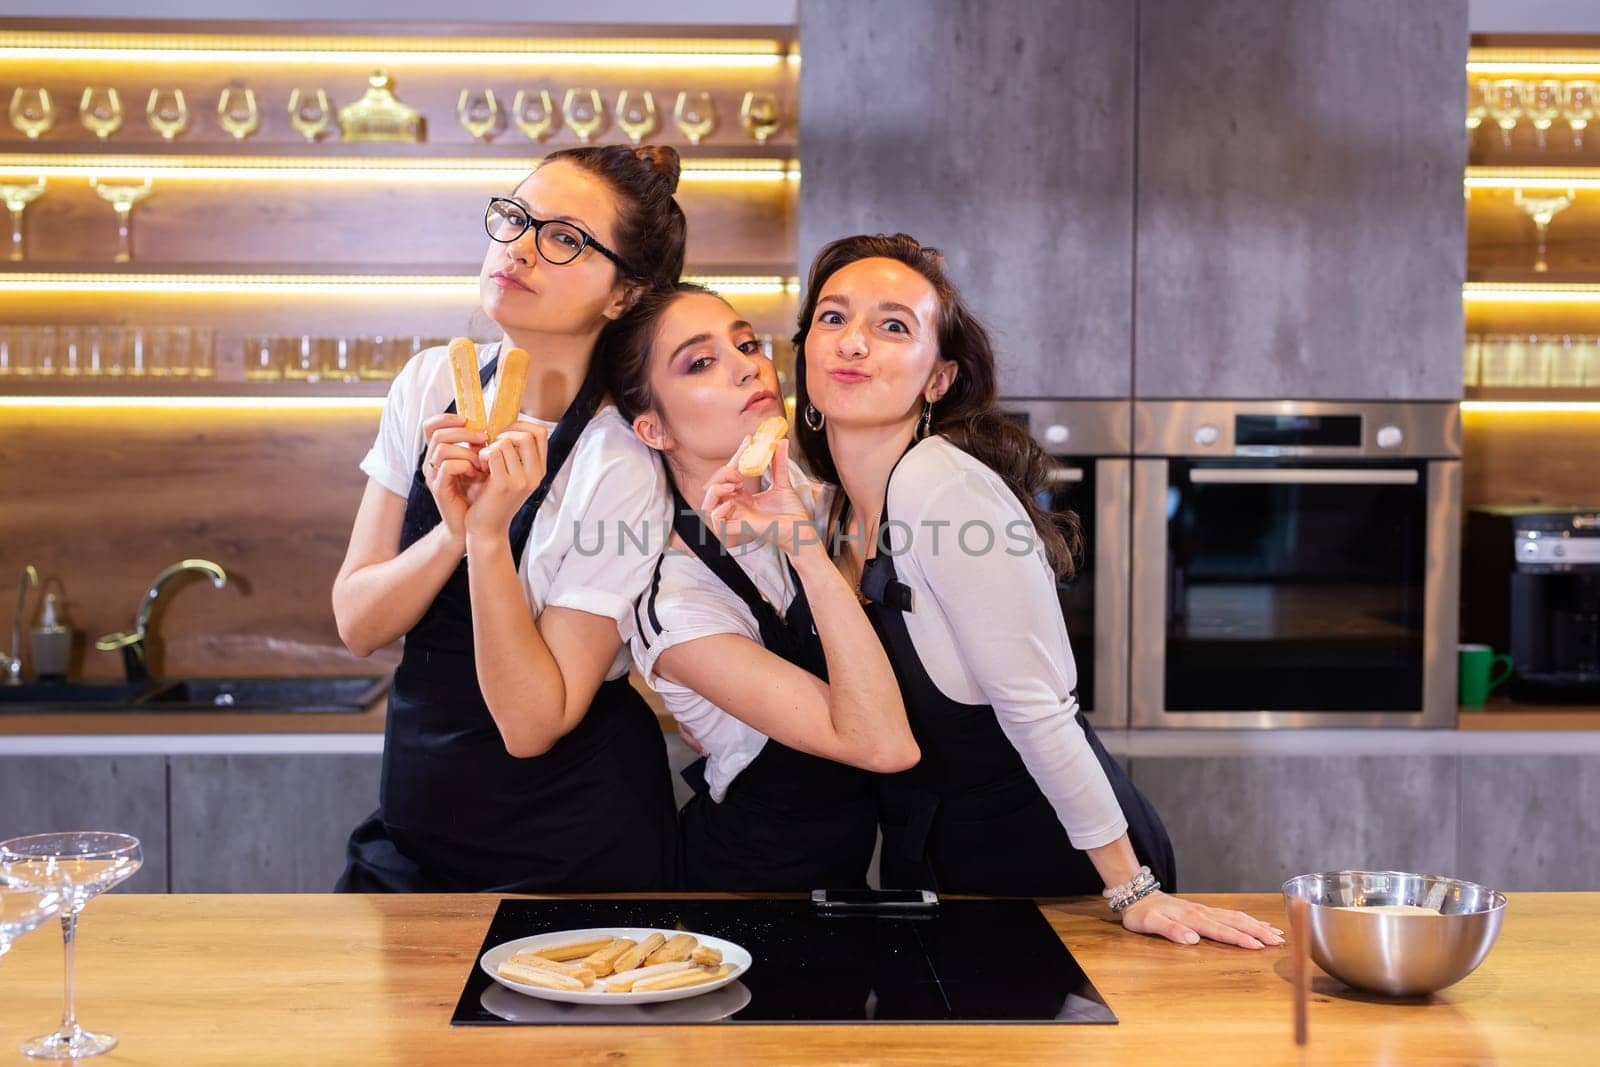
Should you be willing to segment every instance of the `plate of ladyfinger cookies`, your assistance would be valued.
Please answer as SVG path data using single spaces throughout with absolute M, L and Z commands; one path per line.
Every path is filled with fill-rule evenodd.
M 697 996 L 722 988 L 738 979 L 753 963 L 749 952 L 730 941 L 690 932 L 644 928 L 595 928 L 542 934 L 506 942 L 485 952 L 479 964 L 499 984 L 524 995 L 568 1003 L 598 1005 L 648 1004 Z

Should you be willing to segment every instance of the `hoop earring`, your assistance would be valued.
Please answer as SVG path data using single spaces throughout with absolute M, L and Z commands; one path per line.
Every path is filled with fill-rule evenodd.
M 821 413 L 808 401 L 803 416 L 806 425 L 813 431 L 819 431 L 823 428 L 825 421 L 825 416 Z
M 925 402 L 925 406 L 920 420 L 920 424 L 917 439 L 919 440 L 927 438 L 931 431 L 931 418 L 933 406 L 931 402 Z

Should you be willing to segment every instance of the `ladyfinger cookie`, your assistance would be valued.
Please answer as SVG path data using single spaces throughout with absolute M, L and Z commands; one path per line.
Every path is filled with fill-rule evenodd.
M 625 952 L 635 946 L 636 941 L 626 938 L 615 938 L 610 944 L 580 961 L 582 965 L 591 969 L 600 978 L 612 973 L 616 960 Z
M 563 962 L 581 959 L 607 947 L 615 939 L 607 937 L 599 937 L 531 950 L 526 954 L 539 956 L 545 959 Z
M 764 473 L 772 461 L 777 442 L 788 434 L 789 428 L 787 420 L 780 416 L 772 416 L 762 421 L 753 435 L 750 443 L 740 455 L 738 466 L 739 472 L 746 477 L 758 476 Z
M 457 337 L 449 342 L 448 353 L 457 412 L 466 420 L 465 429 L 483 432 L 487 430 L 487 419 L 481 386 L 475 345 L 470 339 Z
M 555 961 L 530 953 L 518 953 L 510 957 L 509 961 L 527 967 L 560 974 L 578 981 L 586 988 L 594 983 L 596 976 L 593 970 L 580 964 L 567 963 Z
M 639 967 L 646 957 L 661 947 L 667 941 L 663 934 L 657 932 L 651 934 L 638 944 L 618 957 L 613 966 L 614 973 L 619 973 Z
M 694 948 L 690 958 L 694 964 L 706 967 L 716 967 L 722 963 L 722 955 L 720 950 L 707 946 L 702 945 Z
M 637 982 L 644 981 L 692 969 L 694 965 L 687 961 L 681 961 L 620 972 L 605 981 L 605 987 L 610 992 L 630 992 Z
M 512 348 L 501 355 L 497 372 L 498 382 L 495 399 L 487 421 L 487 437 L 490 442 L 515 423 L 518 417 L 530 363 L 529 353 L 519 348 Z
M 501 976 L 509 980 L 523 984 L 544 988 L 575 991 L 580 991 L 586 987 L 578 980 L 556 972 L 526 965 L 508 960 L 499 966 L 498 971 Z
M 652 965 L 687 960 L 698 945 L 697 939 L 686 933 L 676 933 L 659 948 L 647 956 L 644 962 L 648 965 Z
M 692 967 L 687 971 L 634 983 L 631 992 L 651 992 L 689 987 L 714 981 L 726 976 L 733 969 L 728 964 L 713 970 Z

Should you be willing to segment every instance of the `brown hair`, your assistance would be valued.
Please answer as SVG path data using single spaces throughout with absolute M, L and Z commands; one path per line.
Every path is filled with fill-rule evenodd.
M 619 199 L 615 252 L 629 266 L 625 274 L 655 290 L 676 284 L 685 264 L 686 219 L 674 196 L 681 171 L 677 151 L 669 146 L 641 146 L 608 145 L 567 148 L 549 154 L 542 163 L 566 162 L 602 179 Z
M 596 341 L 591 365 L 597 367 L 606 389 L 624 420 L 630 423 L 639 415 L 654 408 L 655 400 L 650 381 L 650 353 L 662 315 L 682 296 L 693 294 L 718 295 L 698 284 L 679 282 L 669 287 L 653 289 L 640 296 L 625 314 L 605 324 Z
M 822 288 L 833 274 L 854 261 L 885 257 L 915 270 L 933 286 L 939 301 L 937 335 L 940 358 L 954 361 L 959 369 L 949 390 L 933 407 L 930 433 L 940 434 L 997 473 L 1021 503 L 1033 525 L 1051 567 L 1059 577 L 1073 574 L 1083 546 L 1082 528 L 1075 512 L 1052 512 L 1038 502 L 1047 487 L 1052 461 L 1026 430 L 997 410 L 995 357 L 990 337 L 946 275 L 943 254 L 905 234 L 847 236 L 827 244 L 813 260 L 793 342 L 796 355 L 796 403 L 802 413 L 808 406 L 805 347 Z M 825 429 L 813 429 L 801 418 L 794 429 L 805 464 L 815 475 L 838 485 L 838 472 L 827 444 Z

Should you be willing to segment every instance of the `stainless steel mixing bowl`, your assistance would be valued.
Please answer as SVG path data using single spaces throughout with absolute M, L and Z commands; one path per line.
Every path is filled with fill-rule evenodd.
M 1395 872 L 1346 870 L 1297 876 L 1283 884 L 1284 898 L 1300 897 L 1308 900 L 1312 959 L 1328 974 L 1355 988 L 1395 996 L 1423 995 L 1448 987 L 1470 974 L 1486 957 L 1499 934 L 1506 903 L 1505 895 L 1478 884 L 1443 877 Z M 1391 913 L 1373 910 L 1376 905 L 1438 906 L 1438 915 Z

